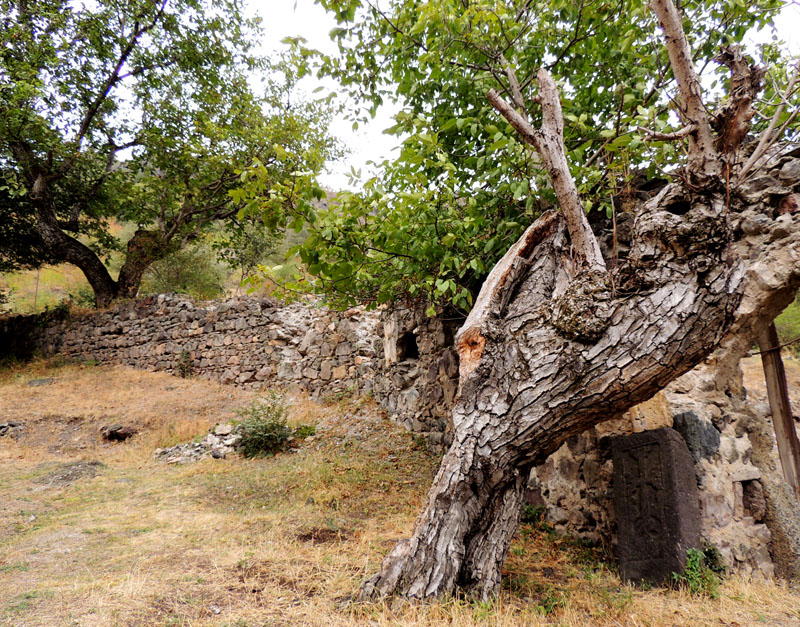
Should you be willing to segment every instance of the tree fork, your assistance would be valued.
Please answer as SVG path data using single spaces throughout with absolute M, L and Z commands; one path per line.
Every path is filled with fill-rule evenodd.
M 542 106 L 542 124 L 540 129 L 535 129 L 528 120 L 526 115 L 517 111 L 492 88 L 487 94 L 487 99 L 537 152 L 542 159 L 550 177 L 559 205 L 565 216 L 578 260 L 578 266 L 596 272 L 605 271 L 605 264 L 599 246 L 588 222 L 566 159 L 566 151 L 563 139 L 563 116 L 557 86 L 548 72 L 543 67 L 537 74 L 539 93 L 537 100 Z M 506 61 L 506 71 L 509 76 L 516 101 L 521 99 L 518 83 L 512 70 Z

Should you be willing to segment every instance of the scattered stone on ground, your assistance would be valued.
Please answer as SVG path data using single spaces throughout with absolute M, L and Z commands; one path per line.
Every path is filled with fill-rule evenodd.
M 22 432 L 23 428 L 23 423 L 19 421 L 11 420 L 9 421 L 0 423 L 0 437 L 7 436 L 13 437 L 14 439 L 18 439 Z
M 125 441 L 136 434 L 137 430 L 131 427 L 126 427 L 121 424 L 105 425 L 101 430 L 101 434 L 104 439 L 110 441 Z
M 34 481 L 39 484 L 63 486 L 83 478 L 94 478 L 102 469 L 106 468 L 105 464 L 95 460 L 89 461 L 81 461 L 59 464 L 53 471 Z
M 29 387 L 37 387 L 47 385 L 53 383 L 55 379 L 51 377 L 46 378 L 40 378 L 31 380 L 27 383 Z
M 227 455 L 234 452 L 241 436 L 236 433 L 232 424 L 218 424 L 200 441 L 180 444 L 167 448 L 154 450 L 154 459 L 170 464 L 175 463 L 189 463 L 210 457 L 217 459 L 225 459 Z
M 351 535 L 349 531 L 341 529 L 323 528 L 313 528 L 296 534 L 296 538 L 302 542 L 312 543 L 316 545 L 323 544 L 345 540 Z

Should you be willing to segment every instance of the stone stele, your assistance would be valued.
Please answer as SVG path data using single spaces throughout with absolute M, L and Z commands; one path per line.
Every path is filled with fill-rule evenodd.
M 692 457 L 682 437 L 670 427 L 617 437 L 612 441 L 614 501 L 618 525 L 618 551 L 621 578 L 626 581 L 660 584 L 670 580 L 673 572 L 683 573 L 686 563 L 686 553 L 689 548 L 700 546 L 700 518 L 697 486 Z

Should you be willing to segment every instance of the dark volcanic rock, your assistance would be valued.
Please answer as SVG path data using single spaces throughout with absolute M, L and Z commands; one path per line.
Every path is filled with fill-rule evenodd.
M 700 517 L 697 486 L 692 459 L 685 442 L 677 432 L 668 427 L 614 438 L 612 445 L 614 472 L 614 502 L 619 532 L 618 551 L 621 577 L 627 581 L 660 584 L 671 580 L 673 572 L 683 573 L 686 562 L 686 553 L 689 548 L 700 546 Z
M 103 438 L 109 441 L 124 441 L 135 435 L 138 432 L 133 428 L 124 426 L 120 424 L 115 424 L 113 425 L 102 427 L 101 434 Z
M 700 461 L 701 458 L 709 458 L 719 450 L 720 444 L 720 433 L 711 422 L 702 419 L 694 411 L 687 411 L 674 415 L 674 428 L 684 439 L 695 462 Z

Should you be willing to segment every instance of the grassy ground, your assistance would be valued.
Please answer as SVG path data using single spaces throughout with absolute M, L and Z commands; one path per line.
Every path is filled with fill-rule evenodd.
M 0 371 L 0 421 L 21 420 L 25 423 L 20 439 L 0 438 L 0 626 L 208 625 L 237 627 L 269 625 L 534 625 L 673 626 L 800 625 L 800 590 L 784 583 L 731 578 L 722 585 L 720 598 L 692 597 L 681 589 L 638 589 L 621 584 L 604 551 L 551 535 L 543 525 L 524 525 L 511 550 L 500 596 L 491 604 L 449 599 L 439 603 L 412 605 L 397 600 L 378 604 L 354 604 L 349 599 L 365 576 L 374 572 L 397 539 L 408 535 L 439 461 L 405 432 L 390 424 L 368 400 L 343 399 L 322 406 L 298 396 L 291 403 L 291 421 L 316 424 L 318 433 L 295 452 L 251 461 L 235 457 L 180 466 L 154 463 L 152 449 L 189 440 L 253 402 L 257 394 L 202 381 L 123 369 L 37 362 Z M 106 444 L 98 436 L 102 426 L 116 421 L 140 431 L 128 443 Z M 53 377 L 50 384 L 30 386 L 31 380 Z
M 0 273 L 0 290 L 4 292 L 9 291 L 9 303 L 5 306 L 5 310 L 17 314 L 26 314 L 43 311 L 47 308 L 51 308 L 68 299 L 80 295 L 91 295 L 91 289 L 83 274 L 77 267 L 66 264 L 56 266 L 45 266 L 38 271 L 32 270 L 9 273 Z
M 79 306 L 90 308 L 94 306 L 93 292 L 87 280 L 78 268 L 69 264 L 61 264 L 56 266 L 46 266 L 38 270 L 27 270 L 15 272 L 0 273 L 0 295 L 7 294 L 8 303 L 0 303 L 0 313 L 29 314 L 51 309 L 70 299 Z M 264 295 L 272 292 L 276 286 L 291 278 L 298 269 L 301 261 L 296 257 L 285 259 L 288 250 L 303 241 L 308 234 L 304 231 L 299 233 L 289 230 L 277 245 L 275 251 L 264 260 L 264 265 L 270 268 L 281 267 L 271 275 L 260 277 L 261 285 L 257 282 L 241 286 L 241 270 L 232 271 L 217 260 L 210 248 L 204 246 L 199 249 L 207 260 L 207 264 L 193 264 L 206 269 L 206 281 L 200 280 L 189 286 L 188 293 L 205 298 L 217 297 L 213 292 L 207 293 L 209 281 L 216 284 L 221 279 L 222 293 L 218 295 L 244 295 L 254 288 L 256 295 Z M 133 234 L 136 225 L 112 223 L 109 231 L 124 242 Z M 124 259 L 122 253 L 111 253 L 108 263 L 110 274 L 116 279 Z M 148 288 L 160 291 L 161 285 L 150 275 L 146 275 L 140 293 L 147 293 Z M 176 283 L 168 286 L 168 290 L 182 289 Z

